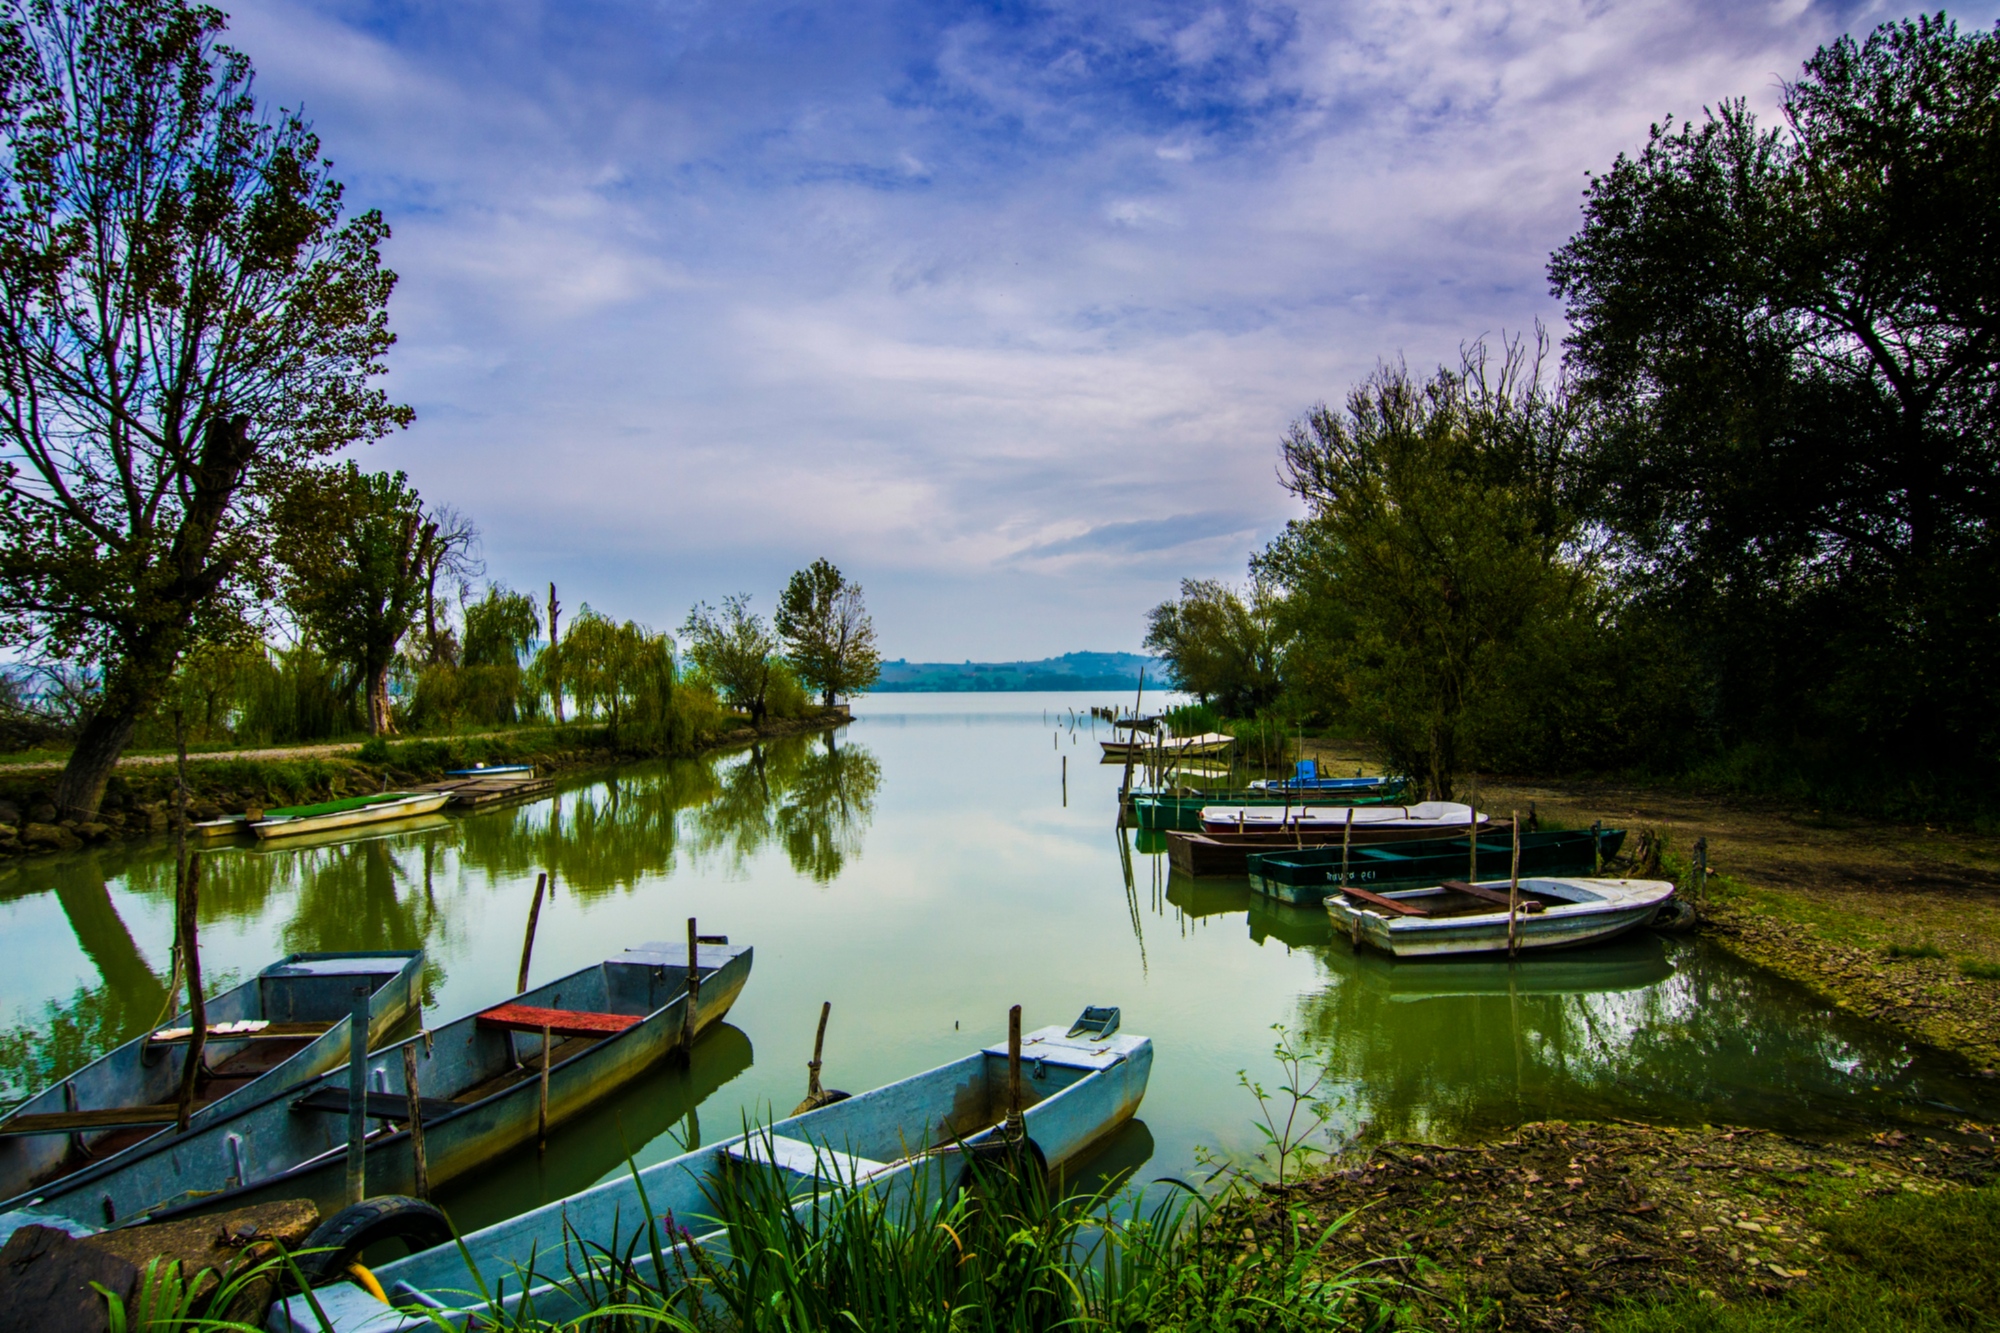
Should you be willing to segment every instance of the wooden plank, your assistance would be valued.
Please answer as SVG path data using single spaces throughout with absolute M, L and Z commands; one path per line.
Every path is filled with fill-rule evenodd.
M 1337 890 L 1346 895 L 1404 916 L 1428 917 L 1432 914 L 1428 910 L 1357 887 L 1348 886 Z
M 0 1124 L 0 1136 L 19 1136 L 63 1133 L 172 1124 L 177 1120 L 177 1105 L 172 1103 L 49 1113 L 18 1114 Z
M 1442 888 L 1506 907 L 1511 903 L 1508 894 L 1459 880 L 1442 881 Z M 1519 898 L 1519 911 L 1523 914 L 1539 913 L 1545 910 L 1545 904 L 1523 892 Z
M 644 1021 L 642 1016 L 564 1010 L 509 1003 L 493 1007 L 477 1015 L 477 1025 L 482 1028 L 540 1033 L 546 1027 L 553 1035 L 569 1037 L 604 1037 L 620 1033 Z
M 334 1025 L 332 1020 L 293 1023 L 269 1023 L 254 1032 L 225 1032 L 217 1029 L 226 1025 L 209 1025 L 206 1042 L 297 1040 L 322 1035 Z M 172 1045 L 185 1044 L 190 1040 L 192 1029 L 176 1028 L 162 1030 L 149 1035 L 148 1041 L 155 1045 Z
M 369 1092 L 365 1095 L 364 1114 L 369 1118 L 388 1121 L 402 1121 L 408 1117 L 408 1099 L 401 1093 Z M 322 1111 L 346 1116 L 350 1104 L 347 1090 L 339 1087 L 323 1087 L 293 1102 L 293 1110 Z M 433 1122 L 460 1109 L 454 1102 L 423 1097 L 420 1101 L 421 1112 L 427 1124 Z

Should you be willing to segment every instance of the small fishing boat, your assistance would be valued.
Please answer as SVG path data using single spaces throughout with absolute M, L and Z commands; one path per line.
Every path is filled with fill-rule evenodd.
M 1379 892 L 1350 885 L 1326 897 L 1326 907 L 1337 933 L 1347 934 L 1356 948 L 1365 944 L 1399 958 L 1432 958 L 1503 952 L 1510 948 L 1510 935 L 1522 952 L 1566 948 L 1608 940 L 1647 923 L 1676 890 L 1666 880 L 1522 878 L 1513 910 L 1509 910 L 1510 880 L 1450 881 L 1432 887 Z
M 1124 807 L 1130 824 L 1151 831 L 1202 831 L 1202 810 L 1214 805 L 1240 806 L 1251 809 L 1268 807 L 1299 809 L 1303 804 L 1298 794 L 1256 790 L 1187 790 L 1153 789 L 1128 793 Z M 1401 786 L 1393 786 L 1378 794 L 1363 794 L 1342 798 L 1319 797 L 1303 803 L 1315 808 L 1371 808 L 1397 801 Z
M 865 1186 L 887 1200 L 903 1189 L 926 1188 L 928 1200 L 944 1198 L 964 1168 L 964 1151 L 998 1135 L 1017 1086 L 1026 1134 L 1054 1171 L 1108 1139 L 1136 1113 L 1147 1087 L 1153 1051 L 1149 1038 L 1116 1033 L 1114 1010 L 1108 1022 L 1042 1028 L 1021 1038 L 1017 1065 L 1005 1044 L 989 1046 L 935 1069 L 670 1159 L 466 1236 L 460 1246 L 442 1245 L 378 1267 L 372 1275 L 398 1311 L 352 1283 L 337 1283 L 312 1293 L 320 1314 L 302 1295 L 273 1308 L 266 1327 L 283 1333 L 389 1333 L 486 1321 L 493 1310 L 478 1291 L 495 1292 L 510 1313 L 530 1300 L 536 1320 L 554 1325 L 586 1314 L 573 1274 L 585 1273 L 605 1254 L 632 1251 L 633 1277 L 658 1284 L 653 1252 L 643 1236 L 654 1219 L 671 1218 L 660 1245 L 670 1271 L 686 1245 L 712 1246 L 722 1237 L 713 1225 L 711 1196 L 732 1187 L 729 1172 L 777 1171 L 796 1194 L 832 1185 Z
M 1165 834 L 1170 865 L 1177 874 L 1192 877 L 1236 876 L 1249 873 L 1249 858 L 1256 853 L 1282 854 L 1340 846 L 1345 829 L 1338 825 L 1331 828 L 1303 827 L 1252 829 L 1212 833 L 1175 830 Z M 1353 847 L 1441 841 L 1437 828 L 1388 824 L 1356 823 L 1348 840 Z M 1511 835 L 1512 820 L 1493 820 L 1481 828 L 1481 838 Z M 1464 835 L 1456 840 L 1463 858 Z
M 1307 759 L 1298 762 L 1294 775 L 1290 778 L 1253 780 L 1249 785 L 1252 790 L 1331 792 L 1365 792 L 1384 788 L 1400 781 L 1386 775 L 1339 777 L 1321 774 L 1317 760 Z
M 1350 846 L 1346 857 L 1345 882 L 1374 890 L 1428 886 L 1475 870 L 1467 838 L 1435 837 L 1417 841 Z M 1251 852 L 1247 859 L 1251 887 L 1259 894 L 1285 902 L 1312 906 L 1336 890 L 1343 880 L 1343 852 L 1336 842 L 1306 849 Z M 1623 829 L 1525 832 L 1520 835 L 1521 873 L 1540 875 L 1592 874 L 1622 846 Z M 1512 871 L 1513 839 L 1488 832 L 1478 840 L 1476 874 L 1505 875 Z
M 453 1180 L 569 1119 L 722 1021 L 750 974 L 752 949 L 707 941 L 698 947 L 699 983 L 692 1034 L 688 1028 L 688 950 L 684 944 L 647 943 L 367 1057 L 362 1117 L 373 1124 L 365 1143 L 365 1177 L 370 1194 L 412 1193 L 416 1171 L 403 1052 L 412 1051 L 428 1180 L 434 1186 Z M 158 1220 L 293 1199 L 311 1200 L 328 1217 L 346 1203 L 351 1070 L 343 1068 L 181 1137 L 120 1181 L 110 1201 L 121 1221 L 143 1214 Z M 98 1194 L 94 1187 L 87 1198 L 50 1196 L 44 1206 L 91 1221 Z
M 536 767 L 531 764 L 502 764 L 500 765 L 477 765 L 469 769 L 448 770 L 445 776 L 454 777 L 527 776 L 533 776 Z
M 1491 818 L 1461 802 L 1428 801 L 1409 805 L 1379 805 L 1367 807 L 1315 803 L 1279 805 L 1208 805 L 1200 810 L 1201 831 L 1212 833 L 1264 829 L 1309 829 L 1337 837 L 1346 826 L 1432 830 L 1432 836 L 1442 836 L 1443 831 L 1455 827 L 1463 832 L 1475 823 L 1483 828 Z
M 1100 741 L 1105 757 L 1121 761 L 1129 757 L 1142 761 L 1151 758 L 1181 758 L 1227 754 L 1235 744 L 1234 738 L 1224 733 L 1202 733 L 1184 737 L 1168 736 L 1152 739 L 1117 739 Z
M 263 811 L 260 819 L 246 819 L 247 828 L 260 839 L 271 839 L 359 826 L 425 814 L 441 809 L 451 798 L 450 792 L 421 792 L 393 791 L 373 795 L 344 798 L 316 804 Z
M 422 951 L 297 953 L 286 956 L 237 987 L 207 999 L 204 1045 L 190 1132 L 225 1121 L 245 1107 L 285 1093 L 349 1061 L 349 1024 L 357 985 L 370 987 L 368 1042 L 383 1039 L 419 1007 Z M 166 1024 L 126 1043 L 35 1096 L 0 1121 L 0 1213 L 41 1200 L 69 1199 L 80 1219 L 98 1226 L 120 1217 L 121 1180 L 145 1174 L 145 1165 L 173 1142 L 179 1083 L 192 1032 L 191 1017 L 185 1010 Z

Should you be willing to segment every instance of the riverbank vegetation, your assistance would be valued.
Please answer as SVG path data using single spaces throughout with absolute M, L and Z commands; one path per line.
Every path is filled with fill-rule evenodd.
M 1580 231 L 1550 258 L 1550 284 L 1565 301 L 1568 333 L 1559 350 L 1539 336 L 1469 343 L 1459 363 L 1428 374 L 1389 362 L 1332 406 L 1313 407 L 1280 442 L 1281 480 L 1308 512 L 1252 559 L 1246 591 L 1195 582 L 1153 613 L 1150 644 L 1173 662 L 1178 683 L 1229 710 L 1363 736 L 1433 796 L 1453 795 L 1471 772 L 1619 771 L 1898 817 L 1992 818 L 2000 739 L 1984 683 L 2000 664 L 2000 513 L 2000 380 L 1993 375 L 1996 199 L 2000 31 L 1962 31 L 1943 17 L 1900 21 L 1820 49 L 1785 88 L 1775 125 L 1728 101 L 1692 121 L 1668 120 L 1589 183 Z

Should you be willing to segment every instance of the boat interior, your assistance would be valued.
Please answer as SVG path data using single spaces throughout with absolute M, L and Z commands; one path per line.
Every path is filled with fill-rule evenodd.
M 1510 903 L 1508 880 L 1472 882 L 1449 880 L 1436 886 L 1378 893 L 1351 885 L 1339 891 L 1360 906 L 1386 910 L 1390 915 L 1433 918 L 1487 915 L 1506 912 Z M 1571 882 L 1540 879 L 1523 879 L 1514 900 L 1522 914 L 1535 915 L 1557 906 L 1599 900 L 1600 896 Z

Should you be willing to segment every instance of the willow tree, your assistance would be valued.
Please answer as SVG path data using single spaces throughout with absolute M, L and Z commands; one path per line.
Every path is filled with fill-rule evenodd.
M 342 222 L 342 197 L 305 119 L 258 104 L 249 59 L 222 44 L 223 14 L 182 0 L 12 0 L 0 10 L 0 634 L 6 642 L 98 665 L 104 687 L 57 788 L 56 803 L 71 817 L 94 815 L 112 768 L 192 643 L 229 637 L 268 582 L 264 512 L 297 468 L 314 457 L 381 436 L 413 415 L 370 384 L 390 343 L 385 306 L 396 277 L 379 262 L 387 227 L 375 211 Z

